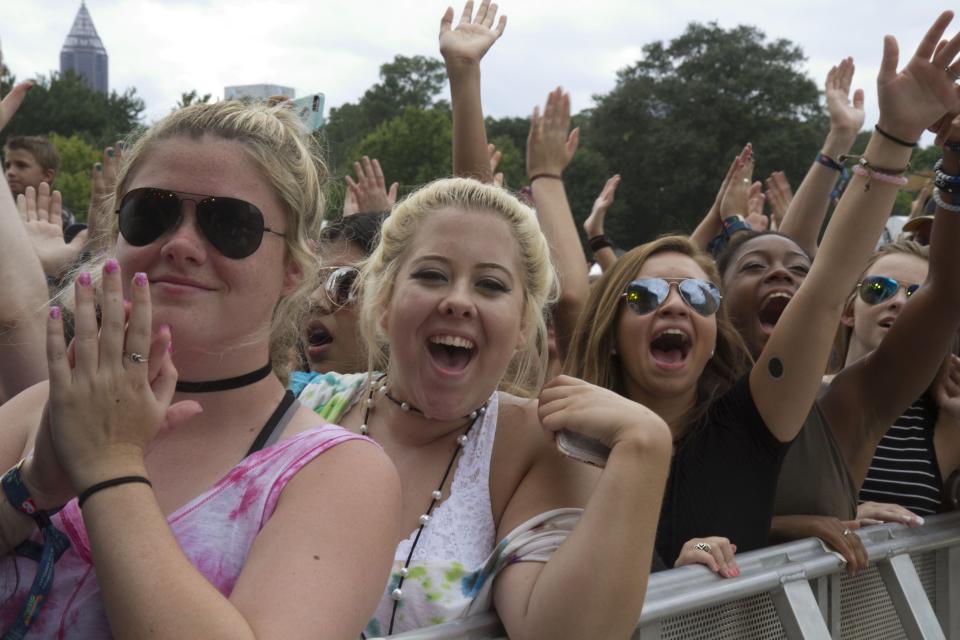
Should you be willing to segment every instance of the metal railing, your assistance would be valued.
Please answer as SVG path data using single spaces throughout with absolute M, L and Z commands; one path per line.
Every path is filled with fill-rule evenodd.
M 927 518 L 924 526 L 913 529 L 894 524 L 872 526 L 858 532 L 870 557 L 870 567 L 854 577 L 847 577 L 843 562 L 814 538 L 738 555 L 739 578 L 722 579 L 700 566 L 689 566 L 654 574 L 650 579 L 646 599 L 633 640 L 762 640 L 785 638 L 792 640 L 851 639 L 863 640 L 920 639 L 960 639 L 960 511 Z M 507 637 L 496 615 L 491 613 L 451 623 L 393 636 L 409 640 L 489 640 Z

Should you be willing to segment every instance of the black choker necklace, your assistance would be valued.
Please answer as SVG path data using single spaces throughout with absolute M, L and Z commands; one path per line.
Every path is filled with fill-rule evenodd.
M 248 373 L 238 376 L 229 378 L 199 382 L 179 381 L 176 384 L 176 391 L 184 393 L 199 393 L 214 392 L 234 389 L 246 386 L 261 380 L 269 375 L 272 371 L 272 363 L 268 361 L 263 367 Z

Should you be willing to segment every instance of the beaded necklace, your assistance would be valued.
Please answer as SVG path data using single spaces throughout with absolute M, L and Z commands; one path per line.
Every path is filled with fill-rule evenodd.
M 468 443 L 468 436 L 476 422 L 484 416 L 487 406 L 487 401 L 483 405 L 462 418 L 471 420 L 465 431 L 457 439 L 457 445 L 445 470 L 437 489 L 431 492 L 431 500 L 425 513 L 419 517 L 419 526 L 405 561 L 399 572 L 400 577 L 396 588 L 391 592 L 391 596 L 394 601 L 387 635 L 392 635 L 398 607 L 403 597 L 402 588 L 405 579 L 409 574 L 409 567 L 413 554 L 425 527 L 431 520 L 433 510 L 442 498 L 442 489 L 460 453 Z M 413 412 L 426 417 L 420 409 L 406 402 L 399 401 L 390 392 L 384 376 L 380 378 L 381 384 L 376 390 L 380 395 L 384 396 L 405 412 Z M 361 435 L 368 435 L 369 429 L 369 416 L 374 407 L 374 384 L 371 383 L 360 431 Z

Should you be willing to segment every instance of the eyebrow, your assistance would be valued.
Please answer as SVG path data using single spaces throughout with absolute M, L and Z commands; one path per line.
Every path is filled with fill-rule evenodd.
M 482 269 L 492 269 L 500 271 L 506 275 L 510 280 L 512 284 L 513 280 L 513 274 L 509 269 L 498 263 L 490 262 L 482 262 L 484 263 L 479 263 L 473 268 Z M 413 264 L 429 261 L 437 261 L 448 265 L 452 262 L 448 258 L 438 255 L 426 255 L 416 258 L 413 262 Z
M 762 255 L 764 257 L 769 257 L 769 253 L 763 250 L 757 249 L 748 251 L 743 254 L 738 258 L 737 263 L 738 264 L 744 259 L 749 256 L 756 254 Z M 805 254 L 801 252 L 795 251 L 791 251 L 786 255 L 790 256 L 799 257 L 809 261 L 809 257 Z

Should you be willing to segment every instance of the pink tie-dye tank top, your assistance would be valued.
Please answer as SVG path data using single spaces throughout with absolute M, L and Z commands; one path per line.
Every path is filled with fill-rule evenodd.
M 231 593 L 256 536 L 272 514 L 285 485 L 299 470 L 325 451 L 343 442 L 356 439 L 372 441 L 332 425 L 325 425 L 298 434 L 247 457 L 214 486 L 178 509 L 166 519 L 182 550 L 194 566 L 226 597 Z M 89 542 L 75 498 L 53 517 L 54 524 L 70 538 L 71 546 L 56 563 L 53 588 L 39 618 L 31 625 L 29 638 L 109 638 L 110 631 L 91 559 Z M 17 556 L 18 579 L 8 558 L 0 562 L 0 598 L 5 598 L 18 580 L 16 594 L 1 603 L 0 628 L 7 628 L 18 613 L 33 581 L 37 562 Z

